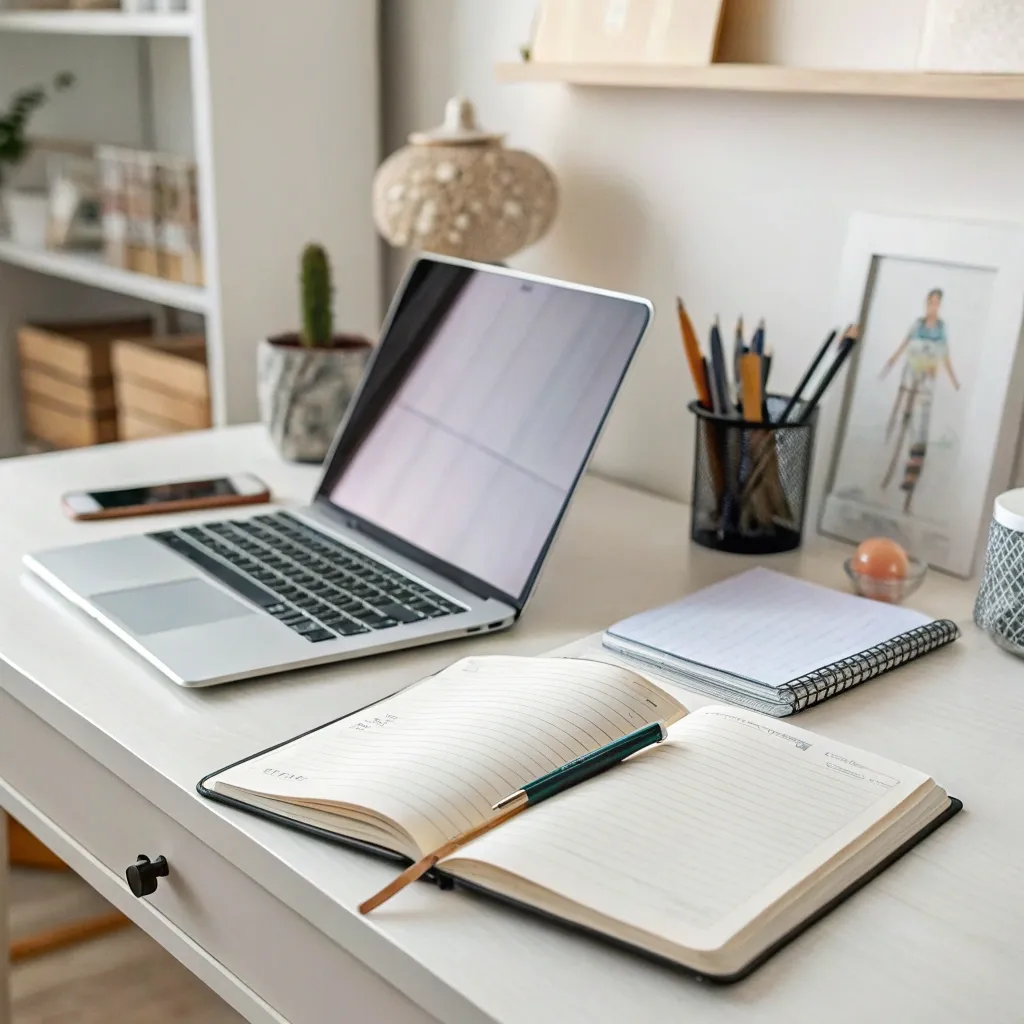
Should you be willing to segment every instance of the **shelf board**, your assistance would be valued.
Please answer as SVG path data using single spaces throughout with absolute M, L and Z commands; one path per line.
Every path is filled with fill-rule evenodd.
M 879 96 L 913 98 L 1024 101 L 1024 75 L 877 71 L 823 70 L 752 64 L 716 64 L 700 67 L 660 65 L 599 65 L 532 62 L 501 63 L 497 70 L 499 80 L 507 83 L 556 82 L 585 86 L 665 88 L 752 92 Z
M 0 261 L 41 273 L 177 309 L 205 313 L 208 307 L 208 294 L 204 288 L 174 282 L 109 266 L 100 255 L 58 252 L 28 247 L 6 239 L 0 239 Z
M 132 14 L 115 11 L 16 11 L 0 10 L 0 32 L 14 32 L 48 34 L 154 37 L 186 37 L 191 36 L 195 22 L 193 15 L 188 13 L 170 14 Z

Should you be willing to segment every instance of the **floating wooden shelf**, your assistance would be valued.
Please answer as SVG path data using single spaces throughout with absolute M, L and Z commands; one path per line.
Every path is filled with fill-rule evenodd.
M 723 63 L 700 67 L 653 65 L 600 65 L 518 62 L 499 64 L 497 71 L 499 81 L 511 83 L 536 82 L 557 82 L 585 86 L 662 88 L 754 92 L 903 97 L 907 98 L 1024 101 L 1024 75 L 832 70 L 807 69 L 755 64 Z
M 152 37 L 180 36 L 186 37 L 192 34 L 195 21 L 191 14 L 128 14 L 115 11 L 0 11 L 0 32 L 14 32 L 48 34 Z
M 99 255 L 58 252 L 30 247 L 5 239 L 0 239 L 0 262 L 9 264 L 124 295 L 138 298 L 169 307 L 203 313 L 207 311 L 208 297 L 206 290 L 200 287 L 182 284 L 110 266 Z

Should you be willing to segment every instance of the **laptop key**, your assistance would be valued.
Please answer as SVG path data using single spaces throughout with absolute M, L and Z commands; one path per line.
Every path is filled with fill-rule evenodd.
M 388 618 L 391 618 L 403 623 L 408 623 L 420 621 L 424 618 L 423 614 L 397 603 L 388 603 L 378 607 L 378 612 Z
M 333 629 L 342 636 L 348 636 L 369 633 L 369 628 L 351 619 L 340 621 L 336 621 L 329 623 L 330 628 Z
M 398 620 L 374 613 L 368 613 L 359 616 L 359 620 L 365 625 L 374 630 L 380 630 L 390 628 L 398 625 Z
M 279 604 L 280 600 L 276 594 L 257 584 L 209 554 L 174 534 L 151 535 L 218 580 L 236 593 L 262 608 Z
M 325 629 L 317 629 L 317 630 L 303 634 L 306 640 L 315 643 L 322 642 L 338 638 L 335 633 Z

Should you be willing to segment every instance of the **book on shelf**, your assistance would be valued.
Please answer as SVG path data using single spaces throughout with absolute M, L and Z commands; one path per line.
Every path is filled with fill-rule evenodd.
M 440 862 L 434 878 L 530 909 L 550 919 L 720 981 L 738 980 L 959 810 L 960 805 L 927 775 L 889 760 L 744 709 L 713 705 L 690 714 L 673 696 L 641 675 L 621 666 L 569 659 L 465 658 L 437 675 L 377 704 L 215 773 L 198 784 L 202 794 L 306 831 L 405 861 L 415 860 L 493 816 L 492 805 L 534 779 L 649 723 L 668 724 L 668 739 L 598 776 L 517 815 Z M 375 915 L 408 912 L 397 899 Z
M 126 205 L 127 215 L 127 244 L 129 269 L 149 276 L 160 276 L 157 236 L 158 230 L 157 161 L 155 153 L 142 150 L 125 151 L 127 191 Z
M 194 285 L 202 285 L 204 279 L 201 253 L 197 190 L 197 171 L 195 162 L 187 158 L 160 153 L 157 157 L 158 219 L 157 246 L 161 276 L 169 280 Z
M 105 253 L 111 265 L 185 284 L 203 286 L 204 272 L 201 247 L 197 168 L 194 160 L 183 156 L 101 145 L 97 150 L 100 171 Z
M 128 211 L 127 207 L 128 185 L 128 167 L 131 151 L 118 147 L 102 145 L 97 147 L 96 154 L 99 170 L 104 248 L 107 264 L 123 269 L 129 269 L 128 242 Z

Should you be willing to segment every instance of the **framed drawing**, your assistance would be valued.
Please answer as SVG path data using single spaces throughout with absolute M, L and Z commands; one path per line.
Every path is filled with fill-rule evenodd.
M 533 61 L 554 63 L 707 65 L 713 61 L 720 28 L 723 0 L 542 0 L 531 50 Z
M 836 439 L 819 522 L 822 532 L 854 542 L 876 535 L 890 536 L 927 563 L 965 577 L 973 572 L 981 533 L 995 495 L 1009 483 L 1020 425 L 1024 392 L 1019 355 L 1024 309 L 1024 227 L 858 215 L 852 219 L 842 267 L 840 297 L 842 321 L 862 324 L 861 341 L 840 415 L 822 435 Z

